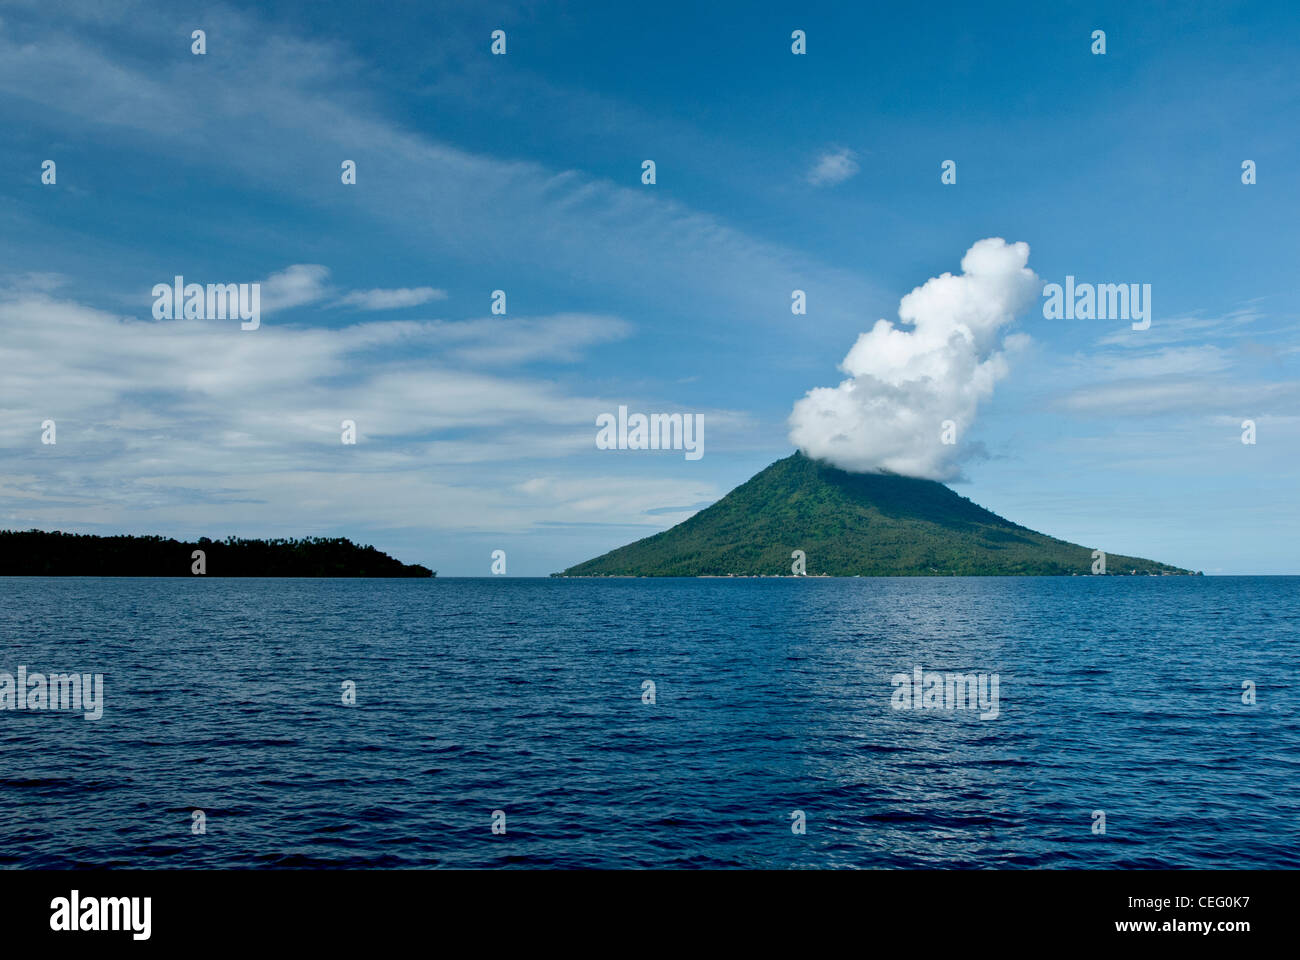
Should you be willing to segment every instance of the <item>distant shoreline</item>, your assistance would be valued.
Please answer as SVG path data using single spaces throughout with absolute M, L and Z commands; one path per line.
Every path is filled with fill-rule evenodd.
M 437 572 L 419 564 L 404 564 L 369 545 L 359 546 L 346 538 L 248 539 L 229 537 L 218 542 L 205 537 L 191 543 L 158 536 L 105 536 L 33 530 L 25 531 L 0 531 L 0 576 L 182 578 L 186 577 L 259 578 L 434 578 Z
M 1139 578 L 1199 577 L 1204 576 L 1204 572 L 1170 573 L 1117 573 L 1104 574 L 1016 573 L 989 573 L 967 574 L 925 573 L 864 574 L 843 575 L 822 573 L 795 576 L 790 574 L 706 574 L 684 575 L 632 574 L 590 574 L 580 575 L 557 573 L 548 576 L 553 579 L 582 579 L 591 580 L 614 579 L 774 579 L 797 580 L 822 579 L 967 579 L 992 577 L 1009 579 L 1014 578 L 1031 579 L 1079 577 L 1101 579 L 1110 577 Z M 1275 576 L 1293 576 L 1286 574 L 1276 574 Z

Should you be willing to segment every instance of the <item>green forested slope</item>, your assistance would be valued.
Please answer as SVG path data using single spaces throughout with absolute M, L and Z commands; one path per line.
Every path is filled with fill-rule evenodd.
M 1093 568 L 1092 548 L 1061 541 L 1022 527 L 982 508 L 935 481 L 880 474 L 852 474 L 795 454 L 769 466 L 718 502 L 671 529 L 564 570 L 566 576 L 605 576 L 790 575 L 793 550 L 805 551 L 808 575 L 1088 575 Z M 1107 554 L 1108 574 L 1188 574 L 1185 570 L 1148 560 Z

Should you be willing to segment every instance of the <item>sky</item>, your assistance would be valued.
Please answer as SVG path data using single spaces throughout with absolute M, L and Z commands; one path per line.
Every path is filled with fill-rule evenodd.
M 345 536 L 450 575 L 488 575 L 494 550 L 506 551 L 508 575 L 543 576 L 684 520 L 804 441 L 790 417 L 816 399 L 872 396 L 929 424 L 956 397 L 959 443 L 908 463 L 1012 521 L 1075 543 L 1219 574 L 1300 574 L 1300 360 L 1298 352 L 1300 161 L 1300 9 L 1288 4 L 987 4 L 875 5 L 476 3 L 10 3 L 0 17 L 0 528 L 176 536 Z M 220 319 L 155 319 L 152 289 L 178 275 L 197 283 L 261 283 L 261 327 Z M 1041 288 L 1064 280 L 1150 285 L 1151 326 L 1135 331 L 1127 319 L 1047 319 Z M 599 449 L 596 418 L 619 409 L 702 416 L 704 452 Z M 962 260 L 984 240 L 1028 249 L 1023 278 L 993 318 L 977 295 L 955 315 L 930 302 L 945 289 L 986 290 Z M 921 326 L 899 316 L 926 301 L 946 361 L 924 349 L 928 381 L 915 372 Z M 887 418 L 861 415 L 843 441 L 869 467 Z M 875 343 L 911 343 L 881 375 Z M 357 443 L 341 443 L 342 421 L 356 422 Z M 505 31 L 506 54 L 491 53 L 493 30 Z M 806 54 L 791 52 L 793 30 L 805 31 Z M 792 313 L 792 291 L 805 291 L 806 313 Z

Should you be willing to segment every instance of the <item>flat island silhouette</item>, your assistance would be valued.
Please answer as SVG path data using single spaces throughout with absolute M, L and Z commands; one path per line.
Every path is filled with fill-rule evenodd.
M 370 546 L 360 546 L 345 538 L 258 539 L 228 538 L 219 541 L 203 538 L 191 543 L 155 536 L 100 536 L 33 530 L 29 531 L 0 531 L 0 576 L 89 576 L 174 577 L 204 575 L 223 577 L 435 577 L 437 572 L 420 565 L 405 564 Z

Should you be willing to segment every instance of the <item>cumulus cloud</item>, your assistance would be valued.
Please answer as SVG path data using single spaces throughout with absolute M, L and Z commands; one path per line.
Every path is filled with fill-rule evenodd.
M 807 175 L 808 182 L 815 186 L 832 186 L 843 182 L 855 175 L 859 170 L 855 152 L 846 148 L 839 148 L 822 154 Z
M 942 274 L 901 298 L 898 325 L 880 318 L 869 332 L 862 333 L 840 366 L 850 376 L 835 388 L 815 388 L 796 403 L 790 417 L 790 440 L 808 455 L 856 472 L 889 472 L 941 480 L 954 479 L 962 456 L 972 449 L 961 441 L 973 421 L 979 404 L 991 396 L 996 382 L 1008 373 L 1007 354 L 1029 341 L 1025 334 L 1004 335 L 1003 330 L 1035 298 L 1041 283 L 1027 265 L 1029 245 L 990 238 L 976 242 L 961 260 L 962 275 Z M 944 420 L 954 421 L 957 444 L 944 444 L 941 439 Z

